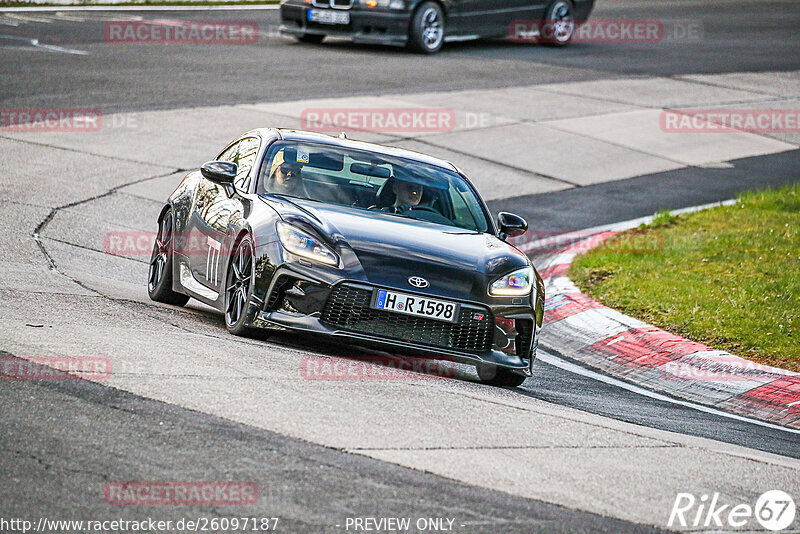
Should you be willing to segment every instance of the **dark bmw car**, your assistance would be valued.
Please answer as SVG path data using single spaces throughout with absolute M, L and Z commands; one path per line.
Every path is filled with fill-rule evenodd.
M 435 53 L 447 41 L 462 41 L 481 38 L 513 36 L 517 22 L 530 23 L 525 34 L 544 37 L 543 42 L 559 46 L 567 45 L 573 37 L 576 22 L 586 21 L 592 11 L 595 0 L 283 0 L 280 8 L 282 33 L 295 36 L 303 42 L 320 43 L 326 35 L 346 37 L 356 42 L 405 46 L 424 53 Z
M 279 129 L 260 129 L 248 132 L 225 148 L 216 158 L 185 177 L 160 212 L 147 289 L 152 300 L 183 306 L 191 296 L 224 312 L 226 326 L 232 334 L 247 335 L 257 329 L 275 329 L 326 335 L 403 354 L 476 364 L 482 382 L 516 387 L 530 374 L 542 321 L 544 301 L 543 283 L 527 256 L 504 240 L 525 233 L 528 224 L 518 216 L 501 212 L 496 223 L 469 180 L 451 163 L 413 152 L 313 133 Z

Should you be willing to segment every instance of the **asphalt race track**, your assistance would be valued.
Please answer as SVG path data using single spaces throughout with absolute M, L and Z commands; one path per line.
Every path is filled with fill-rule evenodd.
M 46 23 L 14 19 L 0 26 L 0 44 L 3 48 L 1 99 L 5 106 L 35 104 L 39 106 L 88 106 L 110 111 L 171 108 L 381 93 L 398 94 L 439 90 L 470 89 L 611 78 L 630 75 L 679 76 L 684 74 L 797 70 L 797 8 L 793 0 L 765 0 L 757 2 L 722 0 L 711 5 L 701 0 L 645 0 L 633 2 L 622 0 L 600 1 L 592 17 L 600 19 L 666 19 L 688 24 L 700 22 L 702 41 L 667 40 L 657 44 L 582 44 L 563 50 L 500 41 L 452 44 L 432 59 L 398 53 L 394 50 L 332 41 L 321 47 L 302 46 L 276 36 L 278 19 L 276 11 L 198 11 L 87 13 L 80 22 L 48 17 Z M 103 23 L 108 20 L 122 20 L 139 15 L 144 19 L 244 20 L 258 22 L 261 36 L 256 46 L 201 46 L 181 45 L 162 47 L 107 45 L 103 40 Z M 86 57 L 65 53 L 32 53 L 31 47 L 12 37 L 37 38 L 43 43 L 92 53 Z M 39 13 L 27 15 L 32 19 L 43 16 Z M 42 77 L 45 72 L 62 74 Z
M 511 95 L 547 84 L 555 106 L 584 82 L 629 84 L 660 79 L 726 93 L 734 105 L 748 105 L 743 93 L 788 107 L 800 103 L 800 5 L 795 1 L 599 0 L 593 19 L 668 19 L 675 27 L 699 21 L 700 37 L 645 45 L 580 43 L 563 50 L 499 41 L 452 44 L 433 58 L 334 40 L 317 47 L 276 36 L 275 10 L 0 12 L 0 99 L 3 108 L 94 108 L 124 124 L 106 136 L 0 133 L 0 267 L 0 357 L 102 354 L 119 369 L 108 381 L 0 382 L 0 518 L 99 519 L 181 518 L 242 515 L 280 518 L 278 532 L 341 532 L 352 517 L 452 518 L 454 532 L 649 532 L 664 528 L 677 492 L 720 492 L 734 502 L 753 501 L 766 490 L 781 488 L 798 495 L 800 434 L 652 398 L 603 379 L 592 371 L 576 372 L 555 347 L 543 346 L 532 377 L 514 391 L 481 386 L 472 369 L 461 365 L 454 380 L 308 382 L 297 373 L 300 359 L 312 356 L 350 358 L 372 352 L 284 334 L 254 341 L 228 336 L 221 318 L 193 300 L 185 310 L 149 302 L 145 286 L 148 258 L 103 254 L 103 233 L 118 229 L 151 231 L 161 203 L 183 174 L 257 120 L 296 121 L 283 103 L 323 98 L 352 103 L 362 98 L 423 99 L 448 90 L 483 110 L 493 106 L 483 94 Z M 491 193 L 491 179 L 473 178 L 494 212 L 506 210 L 524 215 L 535 229 L 569 231 L 641 217 L 659 211 L 725 200 L 746 189 L 792 183 L 800 177 L 800 140 L 790 135 L 758 140 L 760 150 L 706 164 L 683 164 L 580 184 L 537 169 L 492 166 L 491 158 L 457 146 L 451 139 L 374 134 L 374 140 L 445 154 L 468 169 L 503 172 L 525 186 L 518 195 Z M 259 484 L 259 504 L 242 507 L 111 506 L 103 500 L 103 484 L 115 481 L 174 481 L 178 480 L 247 480 Z M 103 42 L 106 20 L 247 20 L 259 23 L 260 42 L 248 46 L 127 45 Z M 609 99 L 597 113 L 626 113 L 630 103 Z

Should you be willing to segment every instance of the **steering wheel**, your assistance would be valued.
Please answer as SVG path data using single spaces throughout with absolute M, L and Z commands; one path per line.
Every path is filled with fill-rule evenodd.
M 441 214 L 436 209 L 429 206 L 423 206 L 417 205 L 419 206 L 408 206 L 407 211 L 420 211 L 431 212 L 441 216 Z M 401 208 L 405 206 L 407 205 L 402 205 Z
M 398 213 L 408 213 L 411 218 L 442 224 L 452 225 L 452 221 L 445 217 L 437 210 L 429 206 L 411 206 L 405 205 L 397 208 L 399 210 L 405 208 L 404 211 L 398 211 Z
M 391 206 L 390 213 L 401 214 L 407 213 L 420 212 L 419 220 L 423 220 L 445 224 L 451 224 L 452 222 L 441 214 L 438 210 L 429 206 L 412 206 L 409 204 L 403 204 L 399 206 Z M 370 210 L 383 210 L 386 208 L 379 208 L 376 204 L 367 208 Z M 432 216 L 427 217 L 421 214 L 428 213 L 432 215 Z

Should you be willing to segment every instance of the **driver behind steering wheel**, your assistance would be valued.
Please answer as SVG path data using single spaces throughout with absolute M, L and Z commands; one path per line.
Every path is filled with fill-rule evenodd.
M 397 179 L 393 185 L 393 191 L 395 195 L 395 200 L 394 204 L 382 209 L 386 211 L 394 213 L 399 213 L 411 210 L 420 204 L 424 193 L 424 186 L 420 184 Z

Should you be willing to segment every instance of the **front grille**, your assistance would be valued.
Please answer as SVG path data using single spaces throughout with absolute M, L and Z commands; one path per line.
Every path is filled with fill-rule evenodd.
M 315 7 L 330 7 L 336 9 L 350 9 L 353 4 L 353 0 L 312 0 L 312 5 Z
M 444 347 L 471 352 L 485 352 L 492 348 L 492 330 L 493 320 L 488 308 L 461 303 L 458 323 L 451 323 L 369 308 L 373 291 L 369 289 L 348 284 L 339 284 L 331 293 L 322 312 L 321 320 L 328 325 L 355 332 L 373 335 L 384 338 L 440 347 Z

